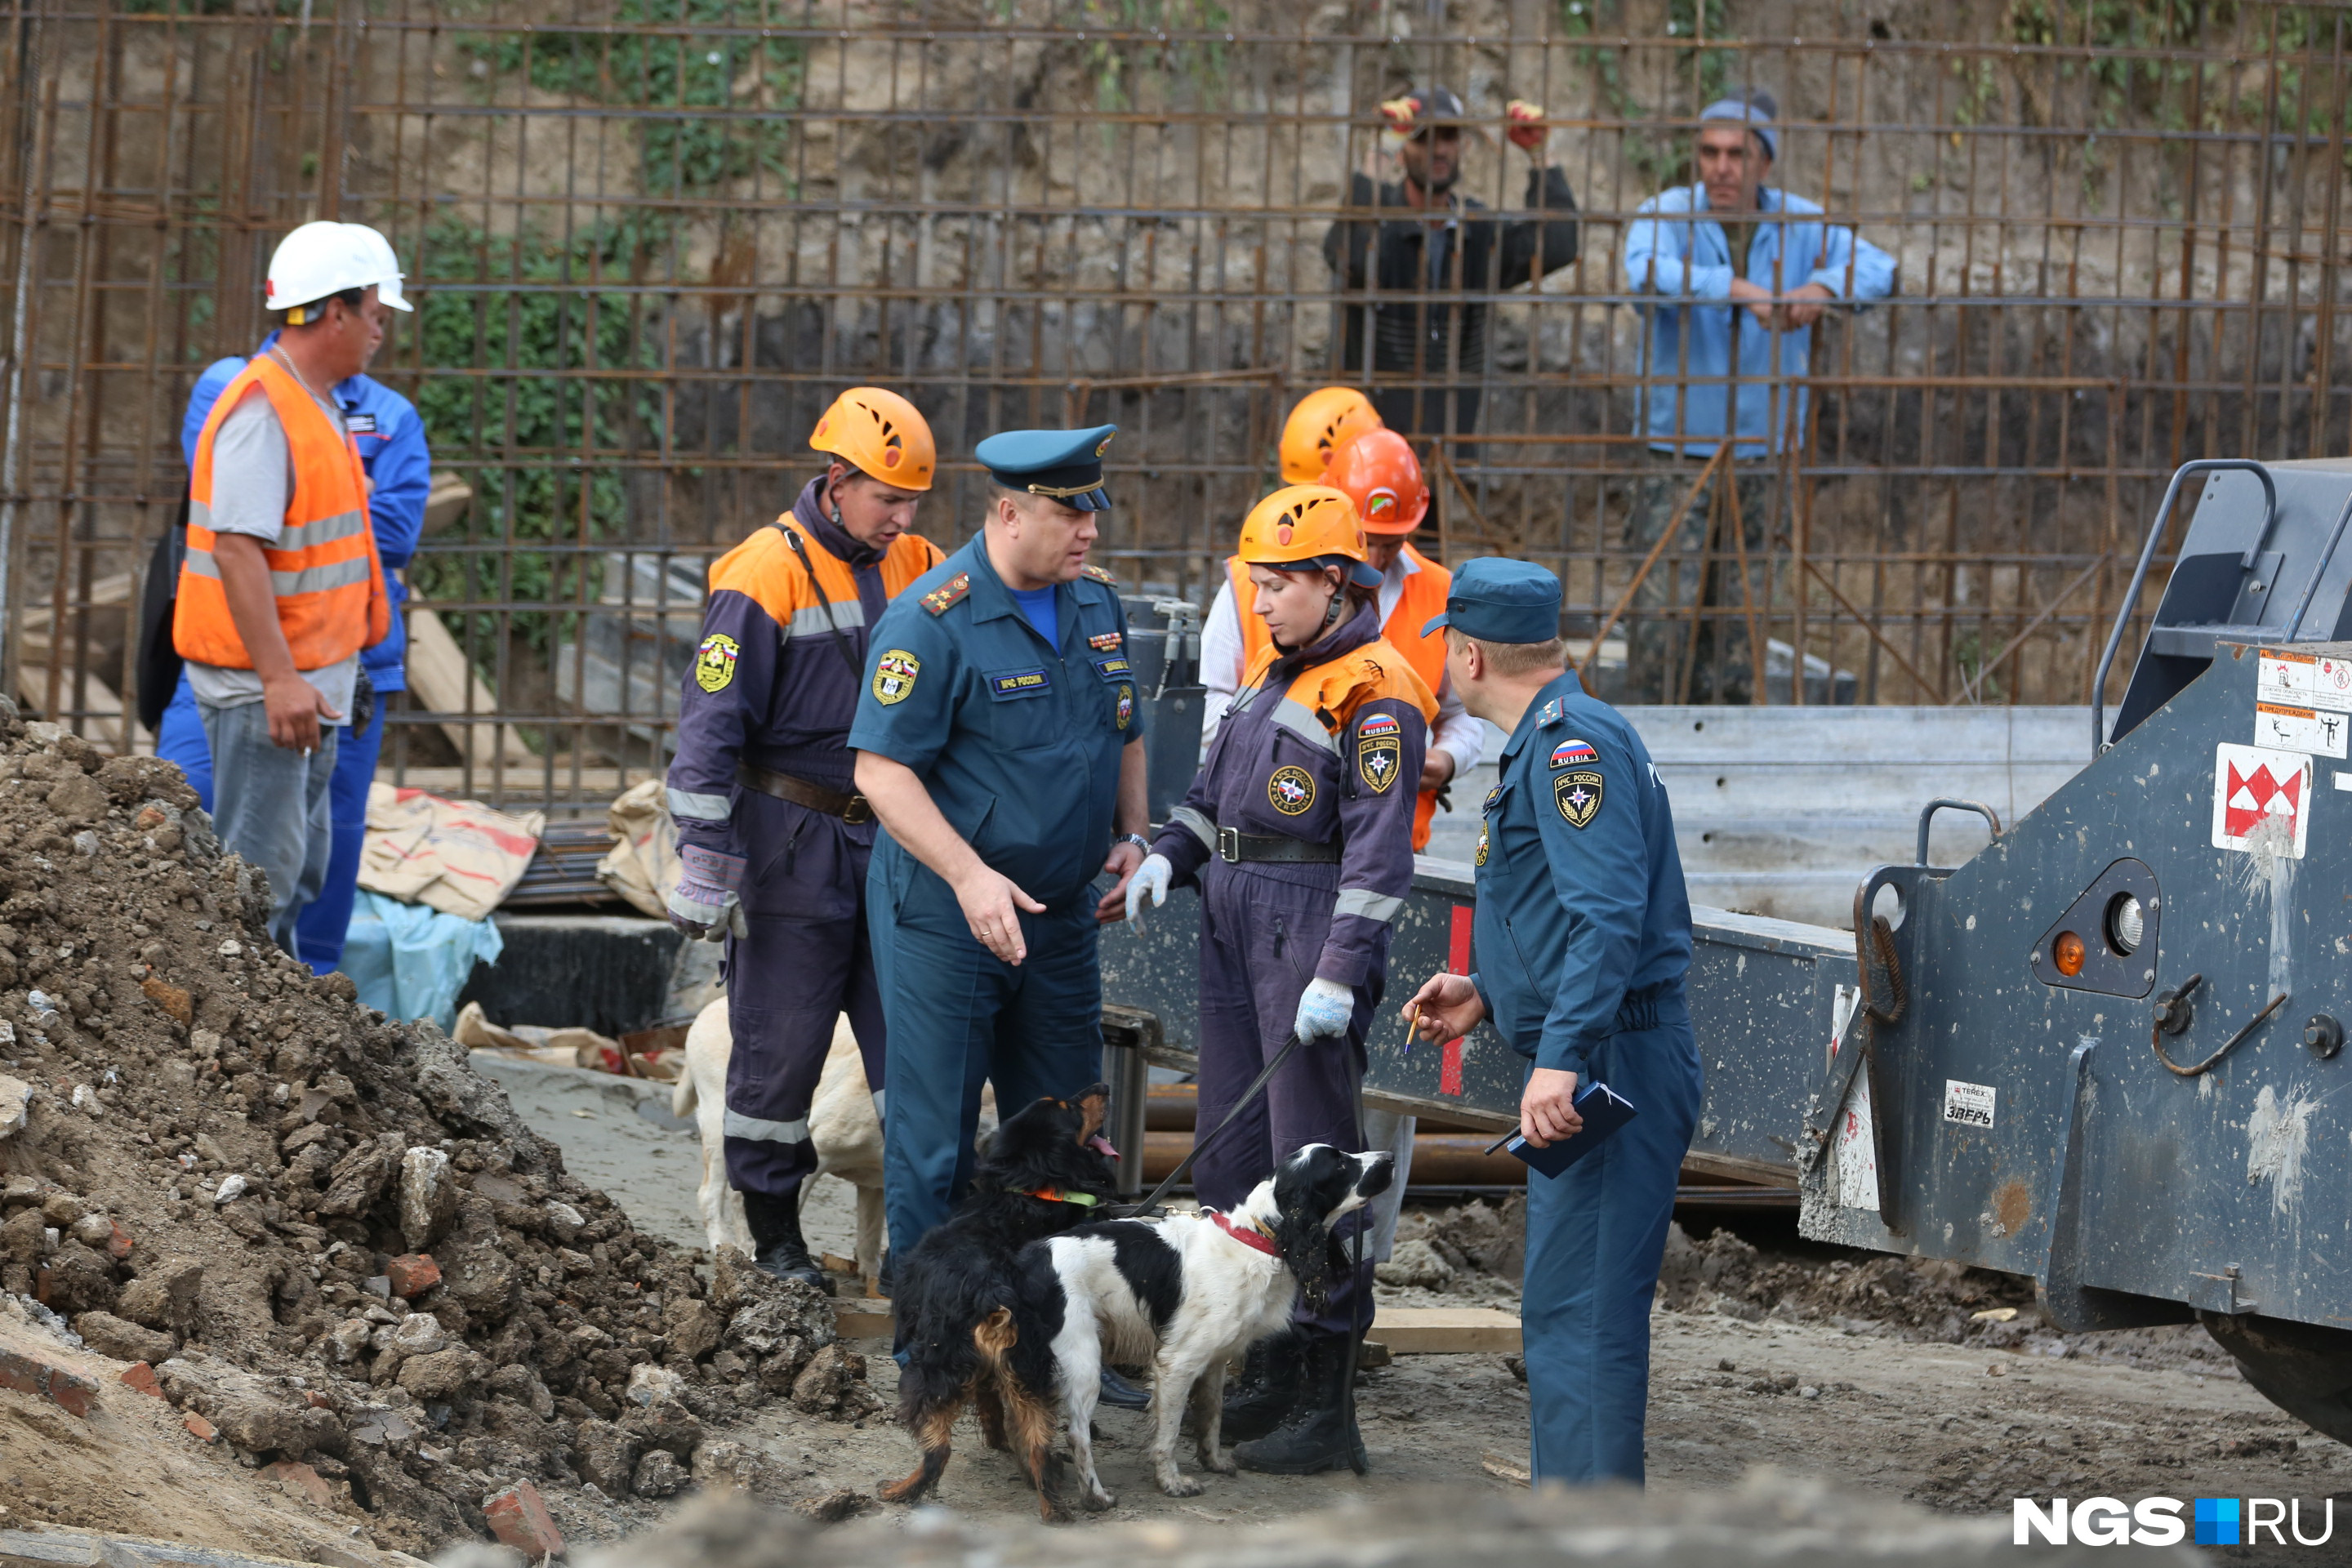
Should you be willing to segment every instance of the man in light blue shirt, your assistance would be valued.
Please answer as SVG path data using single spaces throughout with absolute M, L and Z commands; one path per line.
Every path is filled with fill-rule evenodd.
M 1824 221 L 1821 205 L 1767 184 L 1778 151 L 1777 107 L 1769 93 L 1752 89 L 1704 109 L 1692 158 L 1699 179 L 1644 201 L 1624 232 L 1624 271 L 1630 289 L 1660 299 L 1645 308 L 1636 426 L 1648 439 L 1651 469 L 1635 483 L 1626 544 L 1646 556 L 1704 476 L 1706 484 L 1685 511 L 1674 553 L 1642 583 L 1632 620 L 1628 700 L 1749 702 L 1755 698 L 1745 611 L 1769 608 L 1762 550 L 1782 528 L 1775 459 L 1802 433 L 1813 328 L 1832 307 L 1885 298 L 1895 286 L 1895 258 L 1845 227 Z M 1738 528 L 1752 564 L 1744 593 L 1732 527 Z M 1706 465 L 1728 437 L 1733 450 L 1711 471 Z M 1735 483 L 1714 482 L 1728 468 Z

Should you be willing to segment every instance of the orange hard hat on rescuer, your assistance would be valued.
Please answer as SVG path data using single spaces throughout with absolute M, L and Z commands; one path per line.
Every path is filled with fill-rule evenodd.
M 937 459 L 933 437 L 926 421 L 908 399 L 885 389 L 862 385 L 842 393 L 819 420 L 810 438 L 811 448 L 835 457 L 884 485 L 915 493 L 930 489 Z
M 1333 385 L 1312 391 L 1295 406 L 1285 424 L 1279 447 L 1281 476 L 1287 485 L 1319 483 L 1336 448 L 1361 432 L 1383 427 L 1381 419 L 1365 395 L 1353 388 Z
M 1347 494 L 1354 504 L 1364 530 L 1370 534 L 1402 535 L 1414 531 L 1427 513 L 1431 499 L 1418 462 L 1407 440 L 1391 431 L 1381 427 L 1351 437 L 1335 452 L 1322 482 Z
M 1360 587 L 1378 587 L 1382 576 L 1368 564 L 1365 535 L 1353 503 L 1345 493 L 1327 486 L 1307 484 L 1285 487 L 1264 499 L 1253 508 L 1243 526 L 1235 556 L 1244 563 L 1290 571 L 1307 571 L 1328 565 L 1346 566 L 1349 579 Z

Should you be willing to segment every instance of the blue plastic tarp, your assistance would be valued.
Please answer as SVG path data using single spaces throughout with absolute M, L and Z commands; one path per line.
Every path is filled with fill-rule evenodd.
M 345 943 L 343 970 L 356 984 L 359 1001 L 398 1020 L 432 1018 L 445 1032 L 454 1027 L 457 996 L 478 963 L 494 963 L 503 951 L 503 937 L 492 921 L 472 921 L 420 905 L 407 904 L 362 889 L 358 894 Z

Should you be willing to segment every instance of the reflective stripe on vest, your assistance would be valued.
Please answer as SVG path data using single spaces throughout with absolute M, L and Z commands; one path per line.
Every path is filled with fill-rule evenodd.
M 736 591 L 756 601 L 776 624 L 784 638 L 829 637 L 835 626 L 845 632 L 865 627 L 866 614 L 853 571 L 788 512 L 778 519 L 779 525 L 795 531 L 806 547 L 817 578 L 814 584 L 787 543 L 762 527 L 712 563 L 707 579 L 709 591 Z M 893 542 L 878 563 L 885 600 L 893 599 L 943 557 L 920 536 L 907 532 Z M 814 589 L 820 586 L 831 605 L 830 619 Z
M 1428 560 L 1408 542 L 1402 551 L 1420 569 L 1404 574 L 1399 602 L 1383 626 L 1384 638 L 1433 694 L 1444 679 L 1445 647 L 1442 632 L 1424 637 L 1420 630 L 1428 620 L 1444 611 L 1451 580 L 1450 572 Z M 1243 642 L 1244 669 L 1255 668 L 1262 653 L 1273 645 L 1265 619 L 1250 611 L 1256 593 L 1246 564 L 1234 556 L 1226 563 Z M 1412 846 L 1416 853 L 1426 847 L 1436 806 L 1436 792 L 1421 791 L 1417 798 Z
M 334 665 L 383 640 L 390 629 L 390 609 L 368 508 L 365 477 L 354 441 L 272 356 L 261 355 L 247 363 L 217 399 L 199 436 L 191 481 L 189 533 L 173 620 L 174 647 L 185 659 L 247 670 L 255 667 L 233 620 L 220 574 L 212 520 L 214 448 L 218 430 L 251 387 L 258 386 L 268 397 L 286 436 L 294 479 L 279 538 L 262 545 L 281 630 L 296 668 L 308 671 Z

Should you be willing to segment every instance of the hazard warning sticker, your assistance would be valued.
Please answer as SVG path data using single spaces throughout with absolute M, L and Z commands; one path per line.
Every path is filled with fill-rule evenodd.
M 2266 648 L 2258 650 L 2257 703 L 2344 712 L 2352 710 L 2352 662 L 2333 657 L 2298 651 Z
M 2264 701 L 2257 703 L 2253 739 L 2262 745 L 2347 759 L 2347 731 L 2352 731 L 2352 713 Z
M 2217 744 L 2211 839 L 2214 847 L 2300 858 L 2305 855 L 2312 781 L 2312 757 L 2303 752 L 2224 743 Z

